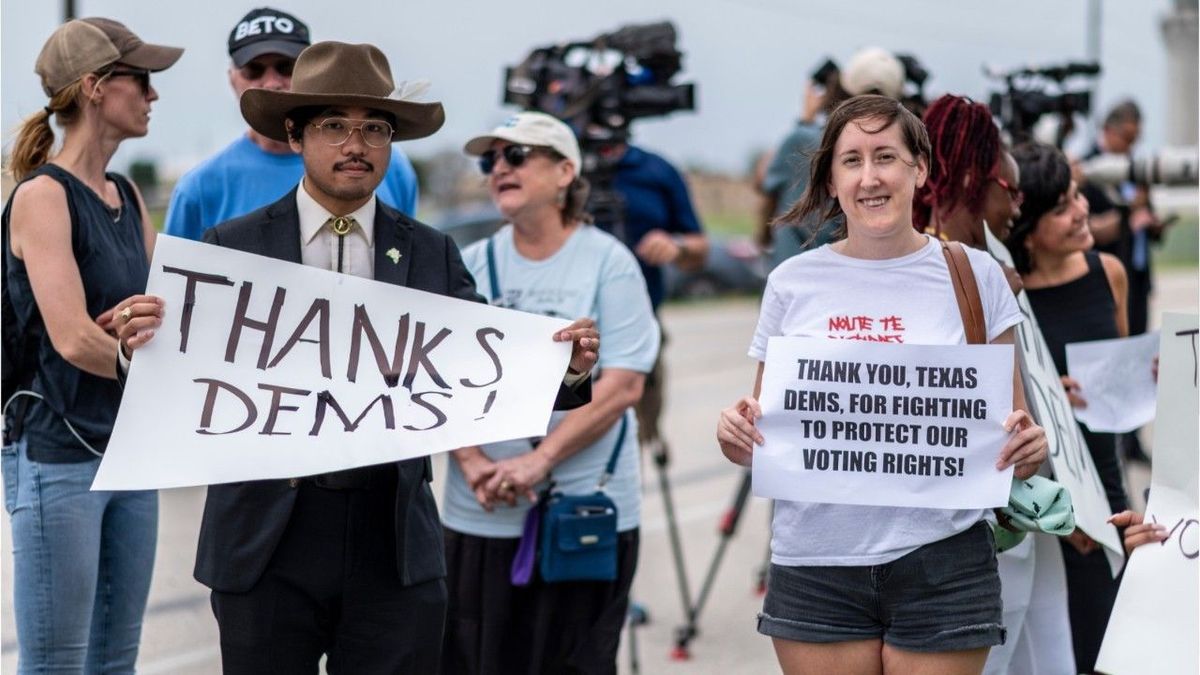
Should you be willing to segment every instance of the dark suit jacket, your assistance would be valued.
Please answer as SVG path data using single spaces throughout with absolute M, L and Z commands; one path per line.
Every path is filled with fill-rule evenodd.
M 290 480 L 263 480 L 210 486 L 202 519 L 194 577 L 213 590 L 236 593 L 248 591 L 261 577 L 286 528 L 297 492 Z M 466 300 L 484 302 L 450 237 L 420 223 L 378 201 L 374 228 L 375 280 Z M 403 584 L 415 584 L 446 576 L 441 524 L 429 484 L 433 476 L 429 457 L 396 462 L 399 477 L 396 502 L 397 571 Z M 302 263 L 295 189 L 276 203 L 208 230 L 203 239 L 208 243 L 297 263 Z M 556 409 L 572 409 L 590 401 L 590 378 L 573 390 L 562 385 L 555 405 Z M 394 248 L 402 254 L 396 264 L 383 253 Z

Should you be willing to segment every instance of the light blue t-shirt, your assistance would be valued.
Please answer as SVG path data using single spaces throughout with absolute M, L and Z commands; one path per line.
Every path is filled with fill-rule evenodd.
M 512 226 L 508 224 L 493 236 L 500 297 L 491 304 L 566 319 L 590 317 L 596 321 L 601 341 L 599 361 L 600 379 L 606 367 L 648 373 L 654 364 L 661 340 L 641 271 L 632 253 L 616 238 L 592 226 L 584 224 L 574 231 L 560 250 L 545 260 L 524 259 L 514 248 Z M 451 529 L 478 537 L 519 538 L 530 502 L 522 498 L 514 508 L 501 504 L 488 514 L 478 504 L 455 461 L 450 461 L 443 507 L 444 524 Z M 615 473 L 604 489 L 617 506 L 619 532 L 636 528 L 640 520 L 640 476 L 636 418 L 631 408 L 625 412 L 627 426 Z M 557 489 L 567 494 L 591 494 L 617 441 L 620 425 L 618 421 L 599 440 L 568 458 L 551 471 Z M 491 298 L 485 239 L 463 250 L 464 262 L 477 281 L 479 293 Z M 522 439 L 485 445 L 482 451 L 495 461 L 530 452 L 530 440 Z M 554 412 L 549 427 L 552 431 L 569 412 Z
M 207 229 L 232 218 L 244 215 L 278 200 L 297 186 L 304 172 L 303 159 L 299 154 L 279 154 L 267 152 L 243 135 L 232 143 L 185 174 L 175 186 L 166 215 L 164 230 L 167 234 L 199 240 Z M 387 172 L 376 193 L 382 201 L 410 216 L 415 214 L 418 190 L 416 174 L 409 160 L 399 148 L 393 147 Z

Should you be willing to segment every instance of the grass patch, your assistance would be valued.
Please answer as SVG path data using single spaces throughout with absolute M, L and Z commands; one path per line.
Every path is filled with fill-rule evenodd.
M 1200 263 L 1200 219 L 1195 215 L 1183 216 L 1167 230 L 1161 245 L 1152 248 L 1153 261 L 1155 265 L 1172 268 L 1195 267 Z
M 744 236 L 749 237 L 753 236 L 756 226 L 754 213 L 745 213 L 727 212 L 721 213 L 704 214 L 701 219 L 704 230 L 709 233 L 736 236 Z
M 159 209 L 149 208 L 149 214 L 152 222 L 155 228 L 158 232 L 162 232 L 164 227 L 166 209 Z

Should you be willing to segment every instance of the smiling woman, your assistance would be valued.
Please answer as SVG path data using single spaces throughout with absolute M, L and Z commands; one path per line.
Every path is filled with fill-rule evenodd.
M 1086 405 L 1086 394 L 1067 373 L 1065 346 L 1069 343 L 1128 336 L 1126 303 L 1128 282 L 1122 262 L 1110 254 L 1093 251 L 1093 238 L 1088 223 L 1088 202 L 1081 194 L 1064 155 L 1052 146 L 1028 143 L 1014 150 L 1026 199 L 1007 244 L 1023 280 L 1030 304 L 1073 406 Z M 1076 672 L 1092 672 L 1119 586 L 1109 573 L 1105 555 L 1087 536 L 1078 531 L 1062 542 Z M 1093 432 L 1079 424 L 1113 513 L 1120 513 L 1128 507 L 1120 464 L 1116 452 L 1116 435 Z
M 910 672 L 979 673 L 989 649 L 1005 640 L 995 553 L 984 509 L 904 508 L 776 501 L 773 521 L 772 564 L 758 631 L 772 637 L 781 668 L 787 674 L 841 672 L 905 673 Z M 965 342 L 964 328 L 941 244 L 913 228 L 913 193 L 926 182 L 932 159 L 924 125 L 893 98 L 860 95 L 845 102 L 832 112 L 812 164 L 807 192 L 783 220 L 799 222 L 810 216 L 843 220 L 839 241 L 792 257 L 770 274 L 749 356 L 760 361 L 754 393 L 721 412 L 716 435 L 723 452 L 734 463 L 749 465 L 756 445 L 764 441 L 756 423 L 762 413 L 759 401 L 768 338 L 775 336 L 845 338 L 839 317 L 886 317 L 890 320 L 858 322 L 851 336 L 858 340 L 954 345 Z M 966 249 L 983 308 L 988 342 L 1010 343 L 1021 314 L 998 265 L 984 252 Z M 1014 387 L 1013 412 L 1004 423 L 1011 435 L 1000 453 L 996 468 L 1014 467 L 1016 477 L 1029 477 L 1046 456 L 1045 432 L 1026 414 L 1020 388 Z M 922 384 L 953 382 L 974 387 L 974 373 L 921 371 Z M 902 456 L 882 463 L 882 473 L 906 473 L 927 470 Z M 952 430 L 938 444 L 957 445 L 966 441 Z M 958 465 L 928 470 L 958 471 Z

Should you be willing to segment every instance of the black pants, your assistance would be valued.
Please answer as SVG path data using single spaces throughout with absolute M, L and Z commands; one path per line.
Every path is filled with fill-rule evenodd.
M 1069 612 L 1076 669 L 1080 673 L 1091 673 L 1095 671 L 1095 665 L 1115 601 L 1120 581 L 1112 578 L 1106 556 L 1101 549 L 1084 556 L 1066 541 L 1060 541 L 1066 570 Z
M 292 516 L 281 541 L 261 580 L 247 593 L 212 592 L 212 606 L 219 626 L 223 668 L 226 674 L 258 675 L 272 673 L 291 675 L 317 674 L 320 656 L 328 654 L 327 669 L 331 675 L 348 674 L 436 673 L 438 666 L 447 596 L 444 579 L 406 587 L 400 584 L 396 566 L 395 527 L 396 474 L 391 466 L 377 473 L 370 488 L 361 490 L 329 490 L 306 483 L 301 484 Z
M 1136 270 L 1127 265 L 1128 278 L 1127 308 L 1129 335 L 1132 336 L 1144 334 L 1148 328 L 1148 307 L 1149 297 L 1152 291 L 1152 275 L 1150 269 Z
M 618 534 L 618 573 L 616 581 L 585 581 L 545 583 L 537 573 L 528 587 L 514 587 L 510 581 L 511 564 L 519 539 L 479 537 L 445 530 L 450 600 L 441 675 L 615 675 L 618 645 L 627 612 L 631 585 L 636 570 L 640 532 L 636 529 Z

